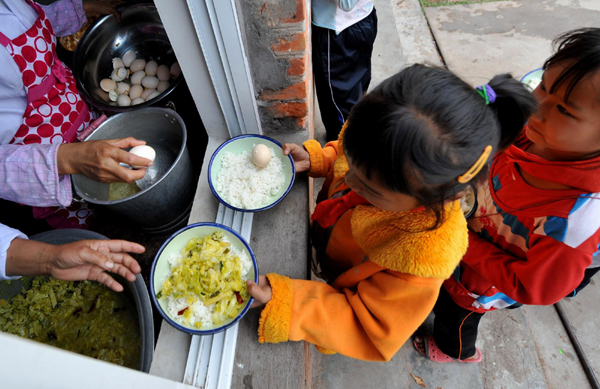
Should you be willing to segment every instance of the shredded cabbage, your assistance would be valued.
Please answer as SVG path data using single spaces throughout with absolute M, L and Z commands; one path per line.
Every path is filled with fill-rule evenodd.
M 250 298 L 242 272 L 243 267 L 241 258 L 234 251 L 221 232 L 217 231 L 211 235 L 200 238 L 191 239 L 182 251 L 182 257 L 178 265 L 172 267 L 157 297 L 170 300 L 186 298 L 188 307 L 178 312 L 178 316 L 183 316 L 183 324 L 200 329 L 203 324 L 195 315 L 193 304 L 199 302 L 212 309 L 212 324 L 218 325 L 231 318 L 235 318 Z

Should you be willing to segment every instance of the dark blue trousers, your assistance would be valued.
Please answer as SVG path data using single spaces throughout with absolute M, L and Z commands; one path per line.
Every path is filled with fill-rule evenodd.
M 374 8 L 369 16 L 344 30 L 337 36 L 335 31 L 312 25 L 312 55 L 314 79 L 319 106 L 323 123 L 326 129 L 328 141 L 336 140 L 341 129 L 351 109 L 360 99 L 367 90 L 371 79 L 371 57 L 374 43 L 377 32 L 377 16 Z

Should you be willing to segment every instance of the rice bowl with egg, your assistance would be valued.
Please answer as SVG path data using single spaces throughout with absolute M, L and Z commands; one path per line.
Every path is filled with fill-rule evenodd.
M 256 166 L 252 161 L 251 150 L 244 151 L 240 154 L 236 155 L 230 152 L 223 153 L 221 162 L 222 166 L 217 176 L 217 180 L 215 184 L 215 188 L 221 195 L 226 202 L 237 208 L 250 209 L 258 208 L 268 203 L 271 196 L 277 195 L 286 180 L 283 174 L 283 164 L 281 160 L 275 153 L 273 149 L 269 148 L 271 155 L 271 159 L 267 166 L 261 168 Z
M 283 145 L 276 140 L 263 135 L 255 134 L 244 134 L 229 139 L 223 142 L 213 153 L 208 166 L 208 182 L 210 189 L 219 202 L 225 206 L 236 211 L 246 213 L 258 212 L 270 209 L 282 201 L 290 192 L 293 186 L 295 179 L 295 165 L 292 156 L 283 154 Z M 222 186 L 217 187 L 218 178 L 223 168 L 223 157 L 226 153 L 230 153 L 235 156 L 239 156 L 245 152 L 249 155 L 250 161 L 247 160 L 243 163 L 253 164 L 252 159 L 252 154 L 260 143 L 266 147 L 270 158 L 268 164 L 276 164 L 275 157 L 281 162 L 281 170 L 276 174 L 283 178 L 283 182 L 278 192 L 273 194 L 266 193 L 267 195 L 260 206 L 253 208 L 246 208 L 234 205 L 228 201 L 230 196 L 229 193 L 222 193 L 219 189 L 223 190 Z M 239 187 L 239 182 L 233 184 L 238 186 L 238 189 L 227 188 L 227 190 L 242 191 Z M 248 165 L 250 169 L 259 170 L 256 166 Z M 260 168 L 261 169 L 268 169 L 268 167 Z

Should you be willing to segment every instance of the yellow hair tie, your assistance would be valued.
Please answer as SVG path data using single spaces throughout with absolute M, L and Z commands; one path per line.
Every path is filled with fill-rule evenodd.
M 487 145 L 482 154 L 468 171 L 462 175 L 457 178 L 458 182 L 463 184 L 468 182 L 477 175 L 486 163 L 488 158 L 490 155 L 493 149 L 491 145 Z

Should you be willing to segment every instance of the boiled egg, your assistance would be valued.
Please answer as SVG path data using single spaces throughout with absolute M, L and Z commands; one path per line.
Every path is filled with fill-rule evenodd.
M 125 67 L 129 67 L 134 60 L 136 59 L 136 55 L 134 51 L 132 50 L 128 50 L 124 55 L 122 59 Z
M 131 72 L 135 73 L 135 72 L 144 70 L 144 69 L 146 65 L 146 61 L 143 59 L 136 59 L 130 64 L 130 68 Z
M 156 61 L 149 61 L 145 66 L 145 73 L 149 76 L 156 76 L 157 72 L 158 64 Z
M 271 153 L 269 149 L 266 145 L 262 144 L 258 144 L 253 147 L 252 152 L 251 158 L 254 165 L 261 168 L 266 167 L 269 163 L 271 159 Z
M 104 79 L 100 81 L 100 86 L 105 92 L 109 92 L 116 89 L 116 85 L 118 85 L 111 79 Z
M 143 158 L 150 159 L 148 160 L 154 161 L 156 154 L 155 150 L 151 147 L 146 145 L 140 145 L 142 146 L 137 146 L 132 148 L 129 152 Z M 147 166 L 136 166 L 132 165 L 132 168 L 138 169 L 146 167 Z

